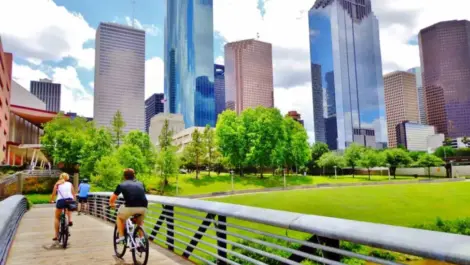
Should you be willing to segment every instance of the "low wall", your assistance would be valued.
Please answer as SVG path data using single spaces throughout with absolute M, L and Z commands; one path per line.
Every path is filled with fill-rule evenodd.
M 428 169 L 426 168 L 397 168 L 396 173 L 396 175 L 409 176 L 417 175 L 420 176 L 428 176 Z M 467 166 L 454 166 L 452 167 L 452 171 L 453 177 L 461 177 L 470 176 L 470 166 L 466 165 Z M 446 172 L 445 167 L 432 167 L 431 170 L 431 176 L 438 177 L 446 177 Z

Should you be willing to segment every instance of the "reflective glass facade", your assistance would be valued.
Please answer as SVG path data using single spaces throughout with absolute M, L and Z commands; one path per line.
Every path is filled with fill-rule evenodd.
M 215 95 L 215 100 L 216 118 L 217 120 L 218 115 L 224 111 L 225 109 L 225 69 L 224 65 L 220 65 L 216 64 L 214 66 L 214 75 L 215 81 L 214 85 Z
M 382 148 L 387 145 L 387 136 L 383 84 L 381 55 L 380 50 L 378 21 L 372 12 L 370 0 L 317 0 L 309 12 L 310 46 L 312 69 L 321 69 L 321 79 L 316 86 L 312 84 L 314 99 L 314 105 L 320 102 L 314 95 L 325 95 L 321 102 L 322 108 L 314 107 L 314 111 L 322 111 L 323 117 L 314 114 L 314 123 L 316 128 L 324 128 L 323 131 L 315 129 L 316 139 L 325 138 L 331 149 L 343 150 L 354 141 L 354 130 L 374 130 L 376 148 Z
M 409 69 L 408 72 L 414 73 L 416 77 L 416 85 L 418 98 L 419 112 L 420 118 L 419 123 L 422 124 L 427 124 L 427 117 L 425 107 L 425 99 L 424 90 L 422 82 L 422 77 L 421 68 L 419 67 L 414 67 L 416 68 Z
M 172 113 L 179 113 L 183 115 L 186 127 L 211 125 L 215 126 L 216 117 L 214 87 L 213 23 L 213 0 L 167 0 L 166 5 L 164 58 L 165 62 L 164 87 L 166 100 L 165 111 Z

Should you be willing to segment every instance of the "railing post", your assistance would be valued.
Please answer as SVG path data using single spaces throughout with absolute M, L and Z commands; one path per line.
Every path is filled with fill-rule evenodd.
M 227 249 L 227 242 L 226 244 L 227 237 L 226 230 L 227 232 L 226 220 L 226 216 L 218 215 L 218 219 L 217 226 L 218 231 L 216 232 L 217 240 L 217 246 L 219 247 L 218 252 L 218 256 L 223 258 L 227 258 L 227 251 L 223 251 Z M 225 265 L 228 264 L 224 261 L 218 258 L 217 263 L 219 265 Z
M 23 176 L 21 172 L 19 172 L 16 177 L 17 177 L 17 194 L 22 194 L 23 192 L 24 180 Z
M 172 251 L 174 251 L 174 246 L 173 248 L 174 242 L 174 230 L 173 232 L 174 226 L 174 218 L 173 220 L 174 214 L 174 206 L 167 205 L 165 208 L 166 208 L 166 216 L 167 214 L 169 218 L 165 218 L 167 223 L 167 237 L 168 249 Z
M 322 244 L 332 248 L 339 249 L 340 247 L 340 240 L 323 237 L 318 236 L 318 241 Z M 323 257 L 327 259 L 340 262 L 342 258 L 343 257 L 339 254 L 326 251 L 322 251 L 323 253 Z

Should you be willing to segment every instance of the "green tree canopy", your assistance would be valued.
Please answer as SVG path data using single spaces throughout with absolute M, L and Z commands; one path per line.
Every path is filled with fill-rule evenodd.
M 145 159 L 141 151 L 138 146 L 126 144 L 122 144 L 118 149 L 116 154 L 119 162 L 123 168 L 131 168 L 135 170 L 136 174 L 144 173 L 148 173 L 149 169 L 145 163 Z
M 116 155 L 108 155 L 103 157 L 97 162 L 96 166 L 96 170 L 97 174 L 93 180 L 92 180 L 94 184 L 103 188 L 106 190 L 114 190 L 119 183 L 120 183 L 123 178 L 123 168 L 118 159 Z
M 446 159 L 447 157 L 451 157 L 456 155 L 456 150 L 450 146 L 440 146 L 442 147 L 438 147 L 433 154 L 442 159 Z
M 284 142 L 286 143 L 284 151 L 285 151 L 286 162 L 289 167 L 295 167 L 297 172 L 299 168 L 304 167 L 311 158 L 311 152 L 310 147 L 308 141 L 308 136 L 306 131 L 304 127 L 298 122 L 294 120 L 290 117 L 284 117 L 283 121 L 285 130 L 286 130 L 285 139 L 281 138 L 281 143 Z
M 379 152 L 370 149 L 366 149 L 362 154 L 358 164 L 362 167 L 367 169 L 368 170 L 369 180 L 371 179 L 371 169 L 375 167 L 377 167 L 383 165 L 384 161 L 383 155 Z
M 118 147 L 120 146 L 121 142 L 124 137 L 124 133 L 123 130 L 126 125 L 126 123 L 123 118 L 121 113 L 119 109 L 115 114 L 111 123 L 112 127 L 112 131 L 115 142 Z
M 166 185 L 168 185 L 168 178 L 176 176 L 179 172 L 179 162 L 178 158 L 176 154 L 176 147 L 167 147 L 169 148 L 162 149 L 159 153 L 157 157 L 157 168 L 162 179 L 161 195 L 165 190 Z
M 396 168 L 398 167 L 411 165 L 413 161 L 410 156 L 408 152 L 400 148 L 395 148 L 393 149 L 388 149 L 384 151 L 383 152 L 384 157 L 385 161 L 384 162 L 388 165 L 390 169 L 390 173 L 396 178 Z
M 444 161 L 438 157 L 432 154 L 430 154 L 424 153 L 426 154 L 421 155 L 418 160 L 415 164 L 416 166 L 425 167 L 428 169 L 428 174 L 429 178 L 431 177 L 430 172 L 430 168 L 440 166 L 444 164 Z
M 169 128 L 169 121 L 166 119 L 162 128 L 161 132 L 159 136 L 159 148 L 162 150 L 172 146 L 173 131 Z
M 124 143 L 126 145 L 133 145 L 139 148 L 140 149 L 145 160 L 145 164 L 149 169 L 153 169 L 155 165 L 156 160 L 155 162 L 156 151 L 154 146 L 151 142 L 148 134 L 145 133 L 138 130 L 135 130 L 130 132 L 125 136 Z
M 85 144 L 81 150 L 80 169 L 80 173 L 82 176 L 86 176 L 90 177 L 97 174 L 96 167 L 97 161 L 100 161 L 102 157 L 110 155 L 113 151 L 114 147 L 113 141 L 111 133 L 107 129 L 103 128 L 98 129 L 93 126 L 90 126 L 87 131 L 87 135 Z
M 326 153 L 325 153 L 318 159 L 317 164 L 321 167 L 330 168 L 334 168 L 335 166 L 341 168 L 345 166 L 345 162 L 343 157 L 335 152 L 328 152 Z
M 203 135 L 196 128 L 192 134 L 192 140 L 185 148 L 184 153 L 187 159 L 193 163 L 195 165 L 196 169 L 196 179 L 200 178 L 199 177 L 200 167 L 204 160 L 205 155 L 204 142 Z
M 362 154 L 365 150 L 363 146 L 361 146 L 356 143 L 352 143 L 345 151 L 344 158 L 347 166 L 351 167 L 353 172 L 353 179 L 354 177 L 354 173 L 355 169 L 358 164 Z

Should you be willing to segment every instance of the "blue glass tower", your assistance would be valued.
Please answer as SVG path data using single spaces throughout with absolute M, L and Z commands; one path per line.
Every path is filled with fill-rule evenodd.
M 314 113 L 315 137 L 317 141 L 325 141 L 333 150 L 343 150 L 354 142 L 374 148 L 384 148 L 387 144 L 387 137 L 381 55 L 380 50 L 378 21 L 372 11 L 371 0 L 317 0 L 309 12 L 309 27 L 311 60 L 312 68 L 320 72 L 321 78 L 312 82 L 314 111 L 317 110 L 323 113 Z M 325 99 L 315 98 L 315 94 L 319 97 L 324 95 Z M 320 109 L 317 105 L 319 104 L 323 105 Z
M 165 111 L 172 113 L 179 113 L 183 115 L 186 127 L 210 125 L 214 128 L 216 119 L 214 85 L 213 25 L 213 0 L 166 0 L 164 59 L 165 63 L 164 84 L 164 91 L 166 100 Z

